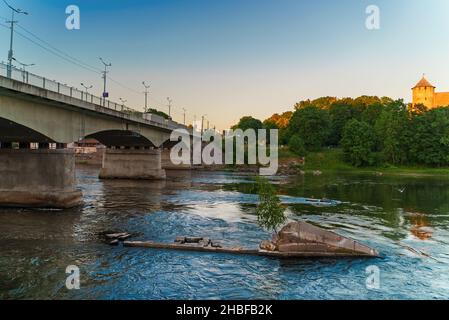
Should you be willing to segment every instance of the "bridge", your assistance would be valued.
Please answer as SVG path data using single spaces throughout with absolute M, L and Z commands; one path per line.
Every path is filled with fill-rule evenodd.
M 6 66 L 0 63 L 0 177 L 0 206 L 41 207 L 69 208 L 81 203 L 81 192 L 76 189 L 74 151 L 67 149 L 67 144 L 87 138 L 94 138 L 107 147 L 100 172 L 100 179 L 165 179 L 166 175 L 161 159 L 169 160 L 166 147 L 170 147 L 170 135 L 172 130 L 180 128 L 188 129 L 183 125 L 156 115 L 136 111 L 124 106 L 77 89 L 18 69 L 13 69 L 11 78 L 6 78 Z M 164 165 L 170 167 L 170 162 Z

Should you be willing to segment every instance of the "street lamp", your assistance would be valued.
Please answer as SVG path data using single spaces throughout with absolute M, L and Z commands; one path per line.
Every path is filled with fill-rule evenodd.
M 8 54 L 8 62 L 7 73 L 7 77 L 10 78 L 12 77 L 12 70 L 13 50 L 13 45 L 14 25 L 19 22 L 14 20 L 14 13 L 28 15 L 28 13 L 20 9 L 13 8 L 13 7 L 6 2 L 6 0 L 3 0 L 6 5 L 10 8 L 12 12 L 12 16 L 11 21 L 6 21 L 10 23 L 11 23 L 10 30 L 11 28 L 10 43 L 10 48 Z
M 106 63 L 100 56 L 99 58 L 100 60 L 103 64 L 105 69 L 104 70 L 102 73 L 102 77 L 104 81 L 103 101 L 103 106 L 105 106 L 105 104 L 106 98 L 110 97 L 106 90 L 107 74 L 108 73 L 107 68 L 112 66 L 112 64 L 110 63 Z
M 208 114 L 204 114 L 203 116 L 202 114 L 201 121 L 201 134 L 203 134 L 204 128 L 204 120 L 207 115 Z
M 12 59 L 18 63 L 23 68 L 21 68 L 23 80 L 24 83 L 27 82 L 26 79 L 26 69 L 24 68 L 34 66 L 36 65 L 34 63 L 30 64 L 26 64 L 19 61 L 15 58 L 13 57 Z
M 81 83 L 81 87 L 82 85 L 85 89 L 87 95 L 88 94 L 88 90 L 94 87 L 92 86 L 94 85 L 87 86 L 83 83 Z
M 186 125 L 186 109 L 184 108 L 182 108 L 183 112 L 183 124 Z
M 167 96 L 168 106 L 169 112 L 169 116 L 171 119 L 171 105 L 173 101 L 168 97 Z
M 128 100 L 122 99 L 124 98 L 119 98 L 119 99 L 122 103 L 122 112 L 124 109 L 125 105 L 127 101 Z
M 148 110 L 148 96 L 150 85 L 146 85 L 145 81 L 142 82 L 142 83 L 145 88 L 145 93 L 144 91 L 145 97 L 145 112 L 149 111 Z

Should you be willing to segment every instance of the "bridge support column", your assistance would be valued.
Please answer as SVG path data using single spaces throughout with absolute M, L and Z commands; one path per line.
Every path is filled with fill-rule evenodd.
M 142 179 L 152 180 L 165 179 L 166 175 L 165 171 L 161 166 L 161 150 L 139 149 L 106 149 L 103 158 L 102 168 L 100 172 L 100 179 L 131 179 L 135 180 Z
M 162 168 L 166 170 L 189 170 L 192 168 L 191 164 L 181 164 L 177 165 L 173 164 L 170 158 L 170 155 L 171 149 L 165 148 L 162 151 L 161 157 L 162 163 Z
M 73 151 L 67 150 L 57 150 L 39 149 L 35 150 L 27 149 L 0 149 L 0 207 L 22 207 L 51 208 L 67 208 L 74 207 L 81 204 L 82 200 L 82 192 L 76 189 L 75 168 L 75 160 Z

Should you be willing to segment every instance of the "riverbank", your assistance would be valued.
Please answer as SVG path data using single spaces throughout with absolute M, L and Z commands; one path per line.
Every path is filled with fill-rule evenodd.
M 360 168 L 352 166 L 343 160 L 343 151 L 340 149 L 328 149 L 317 152 L 311 152 L 307 154 L 305 164 L 304 166 L 300 166 L 299 169 L 305 172 L 311 171 L 332 172 L 344 171 L 345 172 L 362 173 L 382 175 L 422 176 L 436 176 L 449 175 L 449 167 L 436 168 L 420 166 L 394 166 L 388 165 L 372 167 L 364 167 Z M 287 151 L 280 152 L 280 163 L 296 162 L 298 158 Z
M 435 168 L 431 167 L 397 166 L 388 165 L 371 167 L 355 167 L 347 163 L 343 159 L 343 151 L 340 149 L 328 149 L 317 152 L 309 152 L 305 158 L 305 163 L 303 164 L 302 158 L 295 155 L 287 149 L 281 149 L 279 152 L 279 160 L 277 176 L 292 175 L 320 175 L 323 173 L 339 173 L 370 174 L 380 176 L 388 175 L 395 176 L 428 177 L 436 176 L 441 177 L 447 176 L 449 179 L 449 167 Z M 223 168 L 223 171 L 254 173 L 259 172 L 259 166 L 255 165 L 242 165 L 238 166 L 227 166 Z

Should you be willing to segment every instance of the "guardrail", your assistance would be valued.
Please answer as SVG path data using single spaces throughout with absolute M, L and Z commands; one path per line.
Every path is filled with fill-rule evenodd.
M 89 93 L 56 81 L 39 76 L 24 70 L 19 69 L 13 66 L 11 71 L 11 79 L 47 90 L 66 96 L 90 103 L 116 111 L 128 116 L 132 114 L 137 116 L 140 120 L 152 125 L 164 127 L 170 129 L 174 129 L 180 126 L 179 124 L 174 125 L 175 122 L 168 120 L 161 122 L 150 120 L 146 117 L 144 113 L 136 110 L 100 97 L 93 95 Z M 6 77 L 7 75 L 8 66 L 4 63 L 0 63 L 0 75 Z

